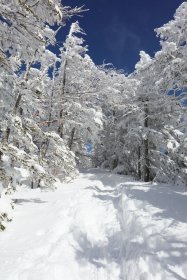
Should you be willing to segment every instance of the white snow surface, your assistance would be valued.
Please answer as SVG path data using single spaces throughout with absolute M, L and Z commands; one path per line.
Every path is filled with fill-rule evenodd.
M 15 193 L 13 197 L 15 203 L 14 220 L 7 225 L 6 231 L 0 233 L 0 280 L 133 280 L 170 280 L 174 279 L 183 280 L 187 278 L 187 191 L 161 185 L 151 185 L 134 181 L 130 177 L 112 174 L 105 171 L 92 169 L 80 174 L 78 178 L 71 183 L 59 185 L 58 189 L 54 191 L 29 190 L 25 188 Z

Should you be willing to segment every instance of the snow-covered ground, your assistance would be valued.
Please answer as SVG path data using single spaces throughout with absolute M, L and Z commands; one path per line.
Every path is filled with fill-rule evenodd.
M 187 279 L 187 192 L 164 186 L 148 185 L 134 181 L 129 177 L 121 176 L 98 170 L 91 170 L 81 174 L 76 180 L 68 184 L 64 184 L 55 191 L 45 191 L 25 189 L 14 194 L 16 205 L 13 222 L 9 223 L 5 232 L 0 233 L 0 280 L 134 280 L 168 280 L 177 279 L 182 280 Z
M 174 279 L 183 280 L 187 280 L 187 192 L 162 185 L 150 185 L 134 182 L 126 182 L 123 186 L 123 192 L 120 212 L 123 235 L 123 279 L 134 280 L 170 280 Z

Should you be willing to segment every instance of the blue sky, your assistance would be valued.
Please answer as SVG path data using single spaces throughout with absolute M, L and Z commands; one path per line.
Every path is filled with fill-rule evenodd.
M 87 35 L 85 38 L 86 43 L 89 47 L 89 54 L 96 64 L 102 64 L 104 60 L 107 63 L 113 63 L 114 66 L 119 69 L 123 69 L 129 73 L 133 71 L 135 63 L 139 60 L 139 51 L 142 50 L 148 52 L 152 57 L 159 48 L 159 41 L 154 32 L 154 28 L 162 26 L 165 23 L 172 19 L 176 9 L 184 1 L 178 0 L 63 0 L 62 3 L 71 7 L 84 5 L 90 10 L 84 13 L 84 17 L 74 17 L 73 20 L 78 20 L 81 26 L 85 31 Z M 69 28 L 70 22 L 62 30 L 58 37 L 63 40 L 67 33 Z

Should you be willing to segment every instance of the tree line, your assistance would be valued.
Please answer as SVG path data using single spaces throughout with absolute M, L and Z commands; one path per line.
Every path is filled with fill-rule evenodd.
M 135 66 L 135 71 L 128 75 L 110 65 L 95 65 L 88 53 L 88 49 L 83 38 L 85 34 L 77 22 L 73 22 L 66 40 L 59 47 L 59 55 L 49 49 L 56 44 L 56 36 L 67 20 L 73 16 L 84 11 L 83 7 L 75 8 L 64 7 L 59 0 L 42 0 L 38 1 L 12 0 L 0 0 L 1 17 L 0 22 L 0 97 L 1 105 L 0 116 L 1 120 L 0 133 L 0 166 L 1 194 L 9 189 L 15 189 L 17 184 L 27 183 L 31 188 L 40 187 L 53 187 L 55 182 L 68 180 L 76 176 L 80 167 L 91 166 L 97 166 L 109 169 L 121 174 L 130 174 L 146 182 L 155 180 L 164 182 L 187 183 L 187 170 L 186 111 L 187 66 L 187 5 L 185 1 L 177 10 L 173 19 L 163 26 L 155 30 L 160 42 L 161 48 L 152 58 L 142 50 L 140 54 L 140 60 Z

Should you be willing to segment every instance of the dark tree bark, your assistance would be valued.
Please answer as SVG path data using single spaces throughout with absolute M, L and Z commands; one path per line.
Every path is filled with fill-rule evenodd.
M 142 176 L 141 171 L 141 148 L 139 145 L 138 150 L 138 177 L 140 180 Z
M 9 138 L 10 134 L 10 129 L 11 128 L 7 127 L 5 133 L 3 140 L 4 143 L 8 143 Z
M 75 131 L 75 127 L 74 127 L 71 132 L 69 141 L 68 146 L 71 151 L 72 147 L 74 139 Z
M 21 101 L 22 96 L 19 92 L 19 94 L 16 101 L 15 105 L 13 109 L 13 114 L 16 114 L 17 112 L 17 110 Z
M 143 139 L 144 158 L 143 175 L 143 179 L 145 182 L 149 182 L 150 180 L 150 168 L 149 151 L 149 144 L 148 135 L 146 135 L 146 139 Z M 146 98 L 144 105 L 144 114 L 145 112 L 144 119 L 144 128 L 147 129 L 148 129 L 149 125 L 148 118 L 149 113 L 148 106 L 148 99 Z
M 59 115 L 59 119 L 60 123 L 57 131 L 58 131 L 59 136 L 62 138 L 63 136 L 63 109 L 61 109 Z
M 64 63 L 64 67 L 62 79 L 62 91 L 61 93 L 62 101 L 65 93 L 66 79 L 66 74 L 67 62 L 67 58 Z M 59 126 L 57 131 L 61 138 L 63 137 L 63 130 L 64 126 L 63 121 L 63 109 L 61 109 L 59 115 Z

